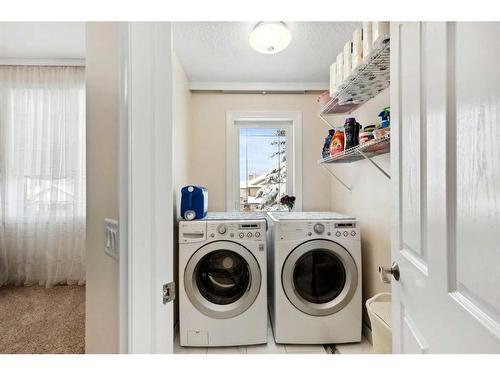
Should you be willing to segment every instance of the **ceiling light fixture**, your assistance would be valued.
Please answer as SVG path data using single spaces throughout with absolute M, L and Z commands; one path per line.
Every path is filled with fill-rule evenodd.
M 257 51 L 263 54 L 275 54 L 280 52 L 288 46 L 291 40 L 291 33 L 283 22 L 259 22 L 250 34 L 249 41 L 250 46 Z

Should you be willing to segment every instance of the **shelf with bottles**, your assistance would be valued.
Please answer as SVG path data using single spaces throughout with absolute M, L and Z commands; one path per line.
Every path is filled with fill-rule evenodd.
M 318 160 L 318 164 L 326 170 L 346 188 L 351 192 L 351 187 L 346 184 L 333 170 L 330 165 L 349 163 L 361 160 L 367 160 L 375 167 L 386 177 L 390 180 L 390 176 L 373 157 L 380 155 L 390 153 L 390 107 L 385 107 L 379 114 L 381 121 L 379 125 L 368 125 L 363 128 L 363 132 L 358 132 L 363 127 L 352 117 L 346 119 L 343 128 L 338 127 L 333 130 L 329 130 L 329 135 L 326 137 L 322 152 L 322 159 Z
M 390 85 L 390 39 L 385 39 L 371 53 L 365 60 L 366 62 L 354 70 L 343 82 L 339 87 L 338 91 L 334 95 L 321 109 L 319 113 L 320 118 L 331 127 L 333 127 L 328 120 L 328 115 L 337 114 L 350 113 L 366 102 L 373 98 Z
M 380 138 L 371 140 L 361 145 L 356 146 L 334 155 L 327 158 L 320 159 L 318 162 L 320 164 L 337 163 L 349 163 L 366 158 L 388 153 L 390 152 L 390 132 Z
M 352 187 L 347 184 L 344 180 L 335 173 L 330 166 L 334 164 L 346 163 L 350 163 L 361 160 L 367 160 L 388 179 L 391 179 L 390 174 L 385 171 L 377 162 L 372 159 L 375 156 L 390 153 L 390 132 L 378 139 L 374 139 L 363 144 L 351 148 L 327 158 L 320 159 L 318 162 L 325 170 L 348 190 L 352 192 Z

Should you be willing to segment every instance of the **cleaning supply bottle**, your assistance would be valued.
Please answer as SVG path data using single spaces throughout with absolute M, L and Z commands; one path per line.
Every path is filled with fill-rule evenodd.
M 344 151 L 344 140 L 345 142 L 344 132 L 341 130 L 337 129 L 334 134 L 331 141 L 330 146 L 330 156 L 333 156 Z
M 380 128 L 385 128 L 390 126 L 390 107 L 385 107 L 379 114 L 378 116 L 382 119 L 381 120 Z
M 346 150 L 356 146 L 359 144 L 359 136 L 360 124 L 356 122 L 355 118 L 354 117 L 350 117 L 345 120 L 344 128 L 345 134 L 345 148 Z
M 330 156 L 330 152 L 329 150 L 332 138 L 335 132 L 335 129 L 330 129 L 329 132 L 328 136 L 325 139 L 325 140 L 322 152 L 322 159 L 327 158 Z

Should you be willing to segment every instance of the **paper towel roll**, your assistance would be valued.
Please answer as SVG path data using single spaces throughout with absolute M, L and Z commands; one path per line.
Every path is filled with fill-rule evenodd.
M 342 52 L 338 54 L 336 60 L 337 73 L 336 78 L 336 82 L 337 88 L 342 84 L 343 80 L 343 54 Z
M 336 62 L 335 62 L 331 64 L 330 69 L 330 85 L 329 87 L 330 97 L 332 97 L 335 95 L 336 91 L 337 66 Z
M 382 45 L 383 41 L 384 41 L 390 38 L 390 23 L 386 21 L 374 21 L 376 22 L 372 22 L 372 47 L 375 49 L 379 49 Z
M 370 22 L 363 22 L 362 32 L 363 44 L 363 62 L 367 62 L 369 56 L 372 51 L 372 23 Z
M 346 79 L 350 75 L 352 67 L 352 42 L 350 41 L 345 44 L 343 52 L 343 78 Z
M 362 32 L 361 28 L 359 28 L 354 31 L 353 36 L 352 58 L 351 67 L 352 71 L 354 71 L 362 62 L 362 52 L 363 48 L 362 39 Z

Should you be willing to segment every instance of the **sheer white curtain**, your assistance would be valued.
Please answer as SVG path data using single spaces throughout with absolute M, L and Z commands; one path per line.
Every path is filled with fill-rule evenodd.
M 85 280 L 85 75 L 83 67 L 31 66 L 0 66 L 0 285 L 9 284 L 28 285 L 83 284 Z

